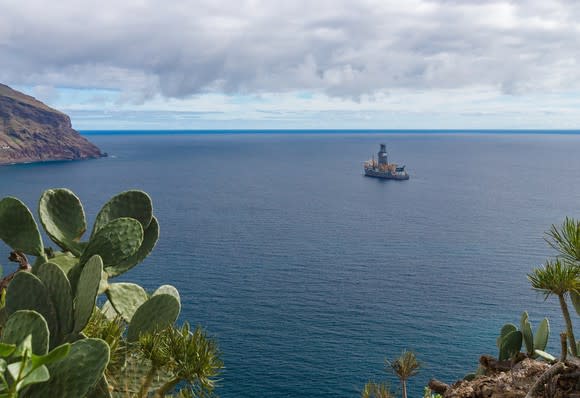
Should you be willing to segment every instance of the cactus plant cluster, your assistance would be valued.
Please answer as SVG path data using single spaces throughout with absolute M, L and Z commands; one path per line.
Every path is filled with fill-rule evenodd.
M 129 365 L 149 366 L 139 347 L 140 336 L 155 336 L 173 329 L 181 308 L 179 293 L 173 286 L 165 285 L 150 294 L 137 284 L 124 282 L 113 284 L 112 279 L 126 272 L 145 259 L 155 246 L 159 236 L 159 225 L 153 214 L 151 198 L 145 193 L 137 190 L 127 191 L 113 197 L 99 211 L 88 239 L 82 240 L 88 226 L 81 200 L 69 189 L 49 189 L 42 194 L 38 205 L 39 218 L 46 234 L 60 250 L 45 247 L 37 224 L 30 210 L 18 199 L 10 197 L 0 200 L 0 238 L 14 250 L 10 258 L 21 263 L 18 271 L 2 279 L 0 286 L 4 302 L 0 312 L 1 342 L 16 346 L 30 340 L 32 355 L 47 355 L 48 350 L 70 347 L 65 357 L 46 365 L 50 378 L 26 388 L 25 396 L 92 397 L 126 396 L 122 386 L 128 383 L 118 377 L 111 377 L 118 383 L 109 382 L 106 377 L 111 353 L 124 352 L 114 369 L 124 372 Z M 195 384 L 187 377 L 174 377 L 180 372 L 174 366 L 168 380 Z M 102 293 L 107 298 L 102 308 L 96 307 L 97 298 Z M 34 266 L 30 266 L 26 255 L 35 256 Z M 110 339 L 113 329 L 119 334 L 114 339 Z M 219 371 L 222 362 L 217 361 L 213 364 Z M 149 387 L 142 392 L 145 397 L 151 391 Z M 187 329 L 188 339 L 196 335 Z M 214 354 L 218 348 L 212 347 Z
M 527 356 L 535 359 L 538 355 L 535 350 L 545 351 L 550 332 L 549 322 L 547 318 L 543 319 L 537 329 L 534 336 L 528 314 L 525 310 L 520 318 L 520 330 L 515 324 L 507 323 L 501 328 L 500 335 L 496 340 L 496 344 L 499 349 L 499 360 L 506 360 L 511 358 L 522 350 L 522 342 L 525 346 Z

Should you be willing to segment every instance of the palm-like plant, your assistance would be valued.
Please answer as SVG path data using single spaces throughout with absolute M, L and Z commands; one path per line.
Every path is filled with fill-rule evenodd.
M 395 394 L 392 391 L 388 383 L 377 383 L 370 381 L 365 384 L 361 394 L 361 398 L 395 398 Z
M 385 358 L 385 364 L 386 370 L 395 374 L 401 382 L 402 388 L 402 398 L 407 398 L 407 387 L 406 383 L 409 378 L 415 376 L 418 372 L 422 364 L 418 361 L 414 352 L 403 350 L 402 354 L 392 362 Z
M 568 339 L 570 348 L 574 356 L 578 356 L 576 345 L 571 319 L 566 300 L 567 295 L 578 293 L 580 288 L 580 268 L 578 265 L 565 260 L 556 259 L 555 261 L 547 261 L 544 266 L 533 270 L 532 274 L 528 274 L 528 278 L 531 282 L 532 288 L 542 293 L 546 299 L 552 295 L 557 295 L 566 325 Z
M 546 234 L 547 235 L 546 240 L 549 245 L 560 253 L 559 257 L 571 262 L 580 262 L 580 221 L 576 221 L 575 219 L 567 217 L 561 226 L 552 225 L 550 229 Z

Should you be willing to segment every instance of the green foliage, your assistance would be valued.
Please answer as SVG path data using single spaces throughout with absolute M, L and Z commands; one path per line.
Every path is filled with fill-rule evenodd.
M 0 373 L 6 373 L 4 390 L 0 390 L 0 397 L 17 398 L 22 390 L 27 397 L 99 398 L 155 395 L 161 397 L 177 392 L 181 396 L 209 396 L 215 387 L 215 379 L 223 366 L 216 343 L 199 328 L 191 332 L 188 323 L 180 328 L 174 326 L 181 308 L 179 292 L 171 285 L 163 285 L 150 295 L 140 286 L 130 283 L 110 283 L 109 279 L 124 273 L 146 258 L 159 238 L 159 226 L 149 196 L 142 191 L 126 191 L 114 197 L 106 203 L 98 214 L 89 240 L 82 241 L 87 226 L 84 209 L 79 198 L 68 189 L 51 189 L 42 194 L 38 208 L 41 223 L 47 235 L 62 251 L 46 249 L 32 214 L 23 203 L 11 197 L 0 200 L 0 238 L 12 248 L 22 271 L 16 272 L 6 289 L 1 291 L 0 300 L 5 303 L 0 320 Z M 24 342 L 29 349 L 29 364 L 15 365 L 23 356 L 23 349 L 17 350 Z M 98 295 L 104 293 L 108 299 L 100 311 L 95 305 Z M 37 257 L 31 272 L 24 253 Z M 65 351 L 65 346 L 69 356 L 60 355 Z
M 373 381 L 370 381 L 365 384 L 361 393 L 361 398 L 395 398 L 395 393 L 391 389 L 390 385 L 387 383 L 377 383 Z
M 103 340 L 90 338 L 77 341 L 71 344 L 69 354 L 65 357 L 57 361 L 51 363 L 47 366 L 51 376 L 47 382 L 35 386 L 29 390 L 27 395 L 31 398 L 43 398 L 47 397 L 74 398 L 84 397 L 101 378 L 105 368 L 109 360 L 109 346 Z
M 29 209 L 19 199 L 9 197 L 0 200 L 0 239 L 16 251 L 20 251 L 29 255 L 40 256 L 44 256 L 44 248 L 40 234 L 36 223 Z
M 443 396 L 441 394 L 433 393 L 430 388 L 426 386 L 424 389 L 424 393 L 423 398 L 443 398 Z
M 174 296 L 167 294 L 160 294 L 151 297 L 136 310 L 129 324 L 127 335 L 127 340 L 130 342 L 136 341 L 141 333 L 148 333 L 165 328 L 175 322 L 180 312 L 180 302 Z
M 84 210 L 79 198 L 74 193 L 67 189 L 49 189 L 42 194 L 39 204 L 39 214 L 42 225 L 50 239 L 65 251 L 68 251 L 78 256 L 82 251 L 82 246 L 79 242 L 87 227 Z
M 528 356 L 533 358 L 537 357 L 535 349 L 545 350 L 550 332 L 548 319 L 544 318 L 538 327 L 535 336 L 532 331 L 532 327 L 530 322 L 528 313 L 524 311 L 521 316 L 520 321 L 520 330 L 514 324 L 508 323 L 501 328 L 500 334 L 496 340 L 496 344 L 499 349 L 499 360 L 505 360 L 520 352 L 522 347 L 522 342 L 525 346 L 526 352 Z
M 566 217 L 561 226 L 552 225 L 550 229 L 546 234 L 546 240 L 550 246 L 559 252 L 559 256 L 570 262 L 580 262 L 580 220 L 578 221 L 572 218 Z
M 68 355 L 70 348 L 68 344 L 63 345 L 56 348 L 50 352 L 42 354 L 35 354 L 31 335 L 27 335 L 19 343 L 15 344 L 0 343 L 0 396 L 4 398 L 17 398 L 22 392 L 34 387 L 35 384 L 45 382 L 49 380 L 50 376 L 49 366 L 54 363 L 60 361 Z

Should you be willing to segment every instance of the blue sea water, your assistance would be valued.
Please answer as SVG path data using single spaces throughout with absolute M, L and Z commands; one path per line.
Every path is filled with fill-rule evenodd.
M 544 298 L 531 290 L 525 274 L 553 254 L 544 241 L 544 231 L 567 216 L 580 217 L 580 135 L 543 134 L 446 134 L 439 132 L 407 134 L 333 133 L 201 134 L 135 133 L 127 134 L 106 132 L 87 136 L 111 156 L 100 160 L 20 165 L 0 168 L 0 196 L 15 195 L 34 208 L 43 189 L 68 186 L 81 197 L 91 223 L 100 207 L 110 196 L 132 187 L 150 192 L 161 227 L 161 238 L 152 256 L 124 277 L 151 289 L 169 282 L 181 291 L 183 306 L 181 319 L 202 325 L 219 340 L 225 366 L 217 393 L 224 398 L 259 397 L 357 397 L 367 379 L 390 380 L 397 387 L 396 379 L 384 372 L 384 357 L 394 358 L 405 348 L 416 351 L 425 367 L 410 383 L 411 396 L 418 397 L 431 376 L 449 383 L 476 369 L 480 354 L 496 354 L 495 339 L 503 322 L 518 323 L 521 312 L 528 309 L 534 327 L 547 314 L 552 324 L 551 350 L 557 352 L 556 335 L 564 326 L 555 300 Z M 387 143 L 391 161 L 406 164 L 412 178 L 408 182 L 385 181 L 362 177 L 362 162 L 376 152 L 380 143 Z M 0 259 L 6 269 L 8 248 L 0 245 Z

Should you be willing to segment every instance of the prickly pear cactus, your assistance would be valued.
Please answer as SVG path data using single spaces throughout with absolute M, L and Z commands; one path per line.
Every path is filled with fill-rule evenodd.
M 513 331 L 505 335 L 501 340 L 500 347 L 499 360 L 505 360 L 509 359 L 514 355 L 520 352 L 522 345 L 522 341 L 523 337 L 522 332 L 518 331 Z
M 52 301 L 48 290 L 38 277 L 29 272 L 18 272 L 10 283 L 9 287 L 6 292 L 6 302 L 5 306 L 8 317 L 19 310 L 33 310 L 41 314 L 46 321 L 51 336 L 59 336 L 59 331 L 56 310 Z
M 529 317 L 527 311 L 522 314 L 520 325 L 520 330 L 522 333 L 523 339 L 526 349 L 527 354 L 530 356 L 534 356 L 534 347 L 533 334 L 530 322 L 529 321 Z
M 115 265 L 133 255 L 137 252 L 143 241 L 143 229 L 141 223 L 134 219 L 130 218 L 118 218 L 107 224 L 102 228 L 92 237 L 80 258 L 80 264 L 84 264 L 88 259 L 94 255 L 100 255 L 106 268 Z
M 544 318 L 539 325 L 534 336 L 534 347 L 538 350 L 545 351 L 548 341 L 550 333 L 550 327 L 548 319 Z
M 49 332 L 47 323 L 40 313 L 30 310 L 20 310 L 11 314 L 6 323 L 2 331 L 1 342 L 7 344 L 11 344 L 18 345 L 30 335 L 32 338 L 32 352 L 39 356 L 47 354 L 49 345 Z
M 97 254 L 89 259 L 83 268 L 80 275 L 76 289 L 75 296 L 74 321 L 74 326 L 73 333 L 80 333 L 86 325 L 94 309 L 102 271 L 104 266 L 101 259 Z
M 73 312 L 73 299 L 71 286 L 63 270 L 58 265 L 48 262 L 34 268 L 34 273 L 46 287 L 50 298 L 53 304 L 55 309 L 58 326 L 59 336 L 53 336 L 54 342 L 62 341 L 67 334 L 72 330 L 74 321 Z
M 152 201 L 148 194 L 142 191 L 135 190 L 131 190 L 119 194 L 110 199 L 103 207 L 97 215 L 93 229 L 92 237 L 111 221 L 120 218 L 131 218 L 135 219 L 141 223 L 144 230 L 148 227 L 152 219 Z
M 44 248 L 40 234 L 36 223 L 29 209 L 19 199 L 9 197 L 0 200 L 0 238 L 15 251 L 21 251 L 27 254 L 37 256 L 44 256 Z
M 69 251 L 75 255 L 79 256 L 82 252 L 80 240 L 87 228 L 84 210 L 79 198 L 69 189 L 49 189 L 42 194 L 39 204 L 39 214 L 41 222 L 48 236 L 60 247 L 65 251 Z
M 148 296 L 145 290 L 139 285 L 131 283 L 115 283 L 113 284 L 109 284 L 108 288 L 106 292 L 108 298 L 114 309 L 126 322 L 130 322 L 136 310 L 144 303 L 148 300 Z
M 132 342 L 137 341 L 140 334 L 148 332 L 153 332 L 164 328 L 173 324 L 177 319 L 181 308 L 180 303 L 174 296 L 167 294 L 159 294 L 152 297 L 140 306 L 135 312 L 129 324 L 127 335 L 127 341 Z
M 50 375 L 50 380 L 44 383 L 32 386 L 27 395 L 28 397 L 33 398 L 60 397 L 58 398 L 75 398 L 84 397 L 96 384 L 101 378 L 109 359 L 109 346 L 103 340 L 97 339 L 83 339 L 73 343 L 67 356 L 59 361 L 47 365 Z

